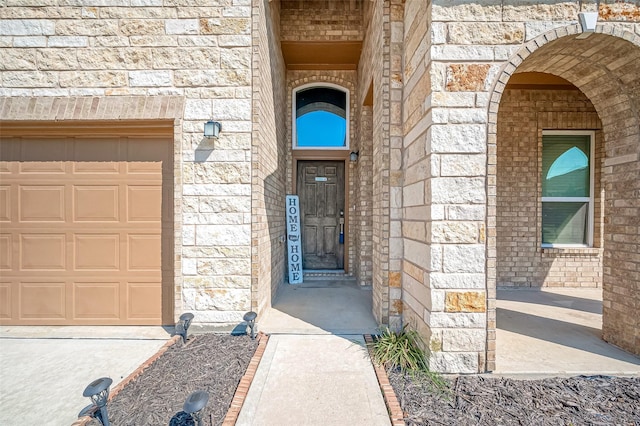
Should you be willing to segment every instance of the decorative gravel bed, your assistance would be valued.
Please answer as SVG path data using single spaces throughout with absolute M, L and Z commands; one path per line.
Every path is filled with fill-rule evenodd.
M 107 405 L 111 424 L 116 426 L 168 425 L 173 416 L 182 411 L 183 404 L 188 395 L 197 390 L 206 390 L 209 394 L 209 401 L 203 412 L 203 426 L 221 425 L 240 381 L 245 372 L 258 345 L 258 339 L 253 340 L 247 336 L 238 336 L 208 334 L 198 335 L 184 347 L 181 341 L 172 346 L 137 378 L 122 389 Z M 92 426 L 100 426 L 100 422 L 94 419 L 88 424 Z
M 477 376 L 461 376 L 447 381 L 450 388 L 444 392 L 434 391 L 428 383 L 403 374 L 397 371 L 389 371 L 389 378 L 404 412 L 406 425 L 602 425 L 640 425 L 640 377 L 581 376 L 570 378 L 550 378 L 539 380 L 518 380 Z

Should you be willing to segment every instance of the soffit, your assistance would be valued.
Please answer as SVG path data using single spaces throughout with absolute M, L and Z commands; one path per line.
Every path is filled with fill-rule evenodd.
M 356 70 L 358 65 L 362 47 L 362 41 L 329 42 L 307 41 L 282 41 L 281 44 L 285 62 L 288 70 Z

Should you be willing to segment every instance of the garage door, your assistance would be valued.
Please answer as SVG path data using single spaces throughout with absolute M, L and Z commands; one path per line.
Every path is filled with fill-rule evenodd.
M 163 317 L 163 275 L 168 278 L 172 263 L 171 140 L 166 137 L 26 137 L 3 137 L 0 149 L 0 320 L 3 324 L 36 325 L 138 325 L 162 324 Z M 165 282 L 165 294 L 171 285 Z

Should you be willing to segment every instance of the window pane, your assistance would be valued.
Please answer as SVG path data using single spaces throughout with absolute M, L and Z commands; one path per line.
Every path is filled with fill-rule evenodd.
M 346 93 L 336 89 L 320 87 L 303 90 L 296 93 L 296 113 L 297 147 L 346 147 L 346 134 L 347 130 L 346 115 Z
M 542 240 L 543 244 L 587 244 L 588 203 L 584 202 L 543 202 L 542 207 Z
M 590 174 L 589 170 L 590 140 L 589 135 L 543 135 L 542 174 L 542 197 L 590 197 Z

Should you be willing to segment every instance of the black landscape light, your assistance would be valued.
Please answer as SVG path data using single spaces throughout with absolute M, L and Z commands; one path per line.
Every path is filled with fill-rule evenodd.
M 186 343 L 187 338 L 188 334 L 188 329 L 194 317 L 193 313 L 183 313 L 179 318 L 179 320 L 175 327 L 175 334 L 182 336 L 183 343 Z
M 189 395 L 185 401 L 183 407 L 184 412 L 188 413 L 196 422 L 197 426 L 202 426 L 201 412 L 204 408 L 208 402 L 209 396 L 208 392 L 200 390 L 198 390 Z
M 82 417 L 88 415 L 96 418 L 105 426 L 110 426 L 106 405 L 108 400 L 109 392 L 109 388 L 112 383 L 112 378 L 104 377 L 95 380 L 87 386 L 83 393 L 83 397 L 89 397 L 93 403 L 93 405 L 91 405 L 82 410 L 79 417 Z M 98 409 L 94 409 L 95 406 Z
M 247 324 L 250 329 L 250 335 L 253 340 L 255 337 L 255 329 L 257 314 L 256 312 L 250 311 L 251 312 L 247 312 L 243 317 L 243 320 L 247 322 Z

